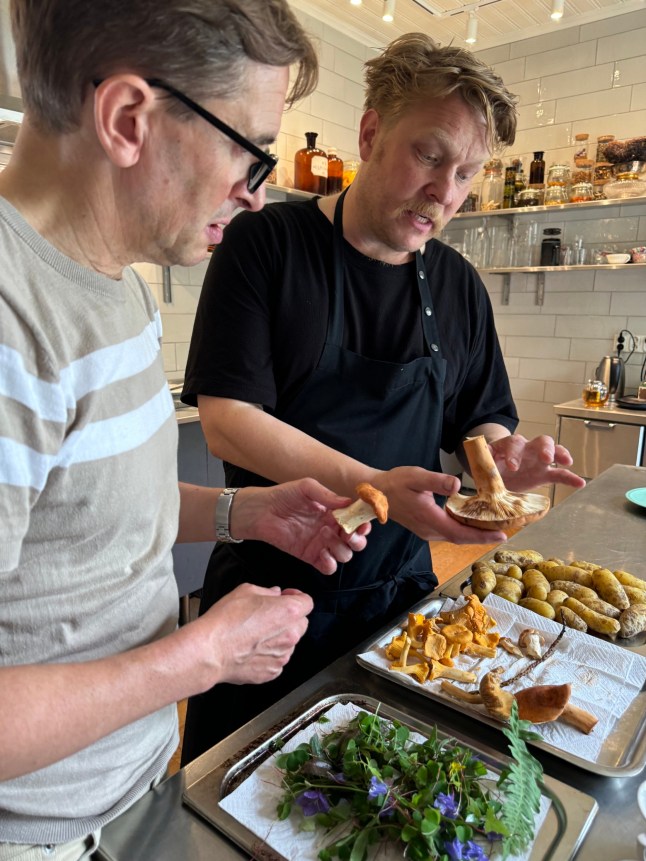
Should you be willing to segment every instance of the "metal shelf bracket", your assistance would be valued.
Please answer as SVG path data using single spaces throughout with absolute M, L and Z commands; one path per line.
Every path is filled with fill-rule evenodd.
M 502 291 L 502 305 L 509 305 L 510 301 L 511 275 L 512 274 L 508 272 L 504 272 L 502 278 L 503 276 Z
M 542 306 L 544 302 L 545 284 L 545 272 L 538 272 L 537 274 L 536 295 L 535 299 L 536 305 Z

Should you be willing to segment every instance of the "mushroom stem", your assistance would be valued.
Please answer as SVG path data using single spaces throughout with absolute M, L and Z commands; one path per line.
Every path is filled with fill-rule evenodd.
M 484 436 L 468 438 L 462 443 L 469 463 L 471 474 L 479 494 L 488 494 L 494 496 L 506 494 L 507 491 Z
M 573 705 L 568 702 L 559 717 L 560 720 L 574 727 L 584 733 L 588 735 L 599 721 L 593 714 Z

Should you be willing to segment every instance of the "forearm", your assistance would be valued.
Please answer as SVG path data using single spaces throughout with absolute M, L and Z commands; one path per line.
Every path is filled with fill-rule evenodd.
M 106 735 L 167 705 L 206 688 L 210 682 L 209 671 L 200 662 L 191 643 L 190 625 L 161 640 L 115 656 L 95 661 L 80 663 L 15 666 L 0 669 L 0 781 L 42 768 L 88 746 Z
M 309 476 L 340 495 L 354 497 L 356 485 L 360 482 L 373 480 L 379 471 L 333 449 L 250 404 L 235 400 L 200 396 L 198 402 L 203 430 L 211 453 L 276 482 L 282 482 Z

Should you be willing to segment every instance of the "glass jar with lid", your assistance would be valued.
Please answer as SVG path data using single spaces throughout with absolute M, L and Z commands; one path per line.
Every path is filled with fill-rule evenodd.
M 572 185 L 570 191 L 570 197 L 569 195 L 570 202 L 584 202 L 593 200 L 594 194 L 593 186 L 591 182 L 580 182 Z
M 484 176 L 481 187 L 480 204 L 481 211 L 489 211 L 503 208 L 502 207 L 504 192 L 504 188 L 503 165 L 501 159 L 492 159 L 484 165 Z
M 552 164 L 548 171 L 547 186 L 569 186 L 571 179 L 571 170 L 569 164 Z

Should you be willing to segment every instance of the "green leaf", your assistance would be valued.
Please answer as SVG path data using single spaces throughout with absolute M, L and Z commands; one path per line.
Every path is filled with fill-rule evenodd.
M 358 835 L 352 848 L 349 861 L 365 861 L 367 850 L 369 843 L 368 837 L 370 832 L 367 830 L 362 830 Z
M 282 800 L 279 804 L 277 809 L 277 813 L 279 821 L 286 820 L 289 816 L 291 812 L 292 806 L 290 801 L 286 800 Z

